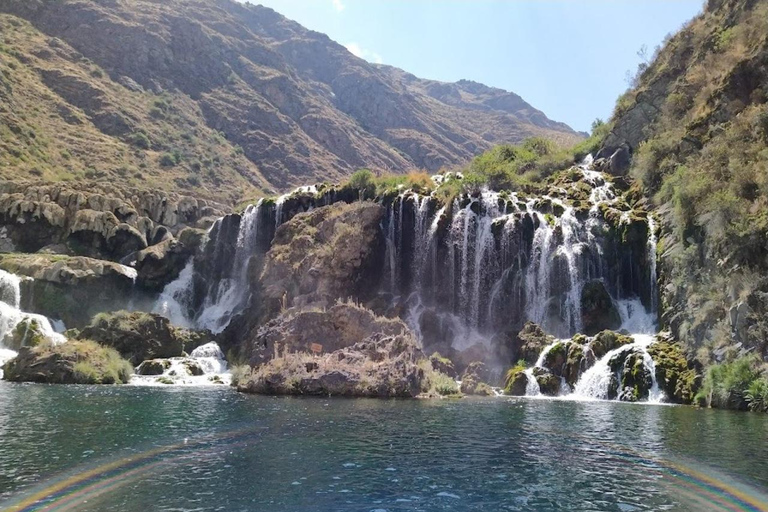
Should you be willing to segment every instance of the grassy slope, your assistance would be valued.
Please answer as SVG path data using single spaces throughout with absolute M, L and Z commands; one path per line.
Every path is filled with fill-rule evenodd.
M 113 81 L 105 72 L 59 40 L 47 37 L 26 22 L 12 16 L 0 14 L 0 179 L 41 179 L 53 181 L 82 180 L 119 181 L 123 185 L 162 188 L 232 203 L 246 195 L 258 195 L 268 186 L 255 165 L 242 155 L 242 151 L 207 126 L 197 104 L 185 95 L 169 92 L 158 95 L 148 92 L 134 92 Z
M 768 360 L 768 278 L 768 123 L 768 1 L 711 0 L 701 15 L 690 22 L 659 51 L 654 61 L 638 78 L 637 86 L 619 99 L 611 125 L 613 132 L 608 138 L 608 145 L 628 142 L 634 149 L 632 175 L 641 181 L 654 200 L 664 224 L 659 247 L 664 322 L 703 365 L 734 360 L 749 352 L 758 356 L 750 360 L 759 375 L 759 366 Z

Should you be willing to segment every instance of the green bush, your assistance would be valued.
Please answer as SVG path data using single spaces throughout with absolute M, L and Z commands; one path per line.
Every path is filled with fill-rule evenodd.
M 757 403 L 762 404 L 761 394 L 764 389 L 758 381 L 762 380 L 759 367 L 760 360 L 754 355 L 738 357 L 733 361 L 710 366 L 706 374 L 701 388 L 696 396 L 696 402 L 701 405 L 705 404 L 712 407 L 745 410 L 749 408 L 751 402 L 747 400 L 747 391 L 751 390 L 756 393 L 751 397 Z
M 134 146 L 143 149 L 148 150 L 151 144 L 149 137 L 145 133 L 141 132 L 135 132 L 129 136 L 128 142 Z
M 161 166 L 166 167 L 173 167 L 179 164 L 181 160 L 181 155 L 176 151 L 172 153 L 164 153 L 161 157 L 159 162 Z
M 374 195 L 376 190 L 373 173 L 367 169 L 360 169 L 351 175 L 349 180 L 347 186 L 359 192 L 361 196 L 365 197 Z
M 760 412 L 768 412 L 768 378 L 762 377 L 752 382 L 744 395 L 749 408 L 751 411 Z

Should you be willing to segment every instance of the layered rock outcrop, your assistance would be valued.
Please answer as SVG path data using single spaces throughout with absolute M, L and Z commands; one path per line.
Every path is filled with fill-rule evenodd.
M 259 330 L 258 335 L 248 343 L 248 354 L 252 370 L 236 384 L 239 390 L 252 393 L 363 396 L 415 396 L 421 393 L 426 378 L 425 367 L 429 368 L 429 363 L 419 348 L 415 339 L 402 321 L 377 317 L 369 310 L 350 304 L 339 304 L 326 311 L 288 311 Z
M 224 206 L 177 194 L 127 189 L 123 190 L 115 186 L 72 184 L 38 184 L 26 182 L 0 182 L 0 235 L 6 251 L 35 252 L 45 249 L 51 252 L 64 253 L 117 261 L 125 259 L 146 248 L 170 239 L 187 227 L 202 227 L 224 213 Z
M 21 281 L 21 308 L 26 311 L 44 315 L 50 318 L 63 321 L 67 327 L 76 328 L 85 326 L 96 313 L 125 308 L 132 300 L 137 306 L 150 304 L 152 298 L 143 294 L 135 287 L 136 273 L 134 269 L 112 262 L 84 257 L 76 257 L 48 254 L 1 254 L 0 259 L 0 268 L 17 275 L 29 277 Z

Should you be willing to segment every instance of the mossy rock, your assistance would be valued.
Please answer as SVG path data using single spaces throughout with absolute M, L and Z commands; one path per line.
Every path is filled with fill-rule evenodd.
M 567 358 L 563 367 L 562 376 L 571 387 L 574 387 L 580 376 L 581 376 L 584 358 L 584 348 L 582 344 L 571 341 L 568 345 Z
M 692 402 L 699 383 L 699 378 L 691 363 L 687 359 L 680 344 L 663 341 L 659 341 L 649 346 L 648 351 L 655 362 L 657 382 L 665 394 L 667 400 L 676 403 L 688 404 Z
M 509 370 L 506 375 L 505 383 L 504 394 L 514 396 L 525 396 L 528 382 L 528 378 L 525 372 L 526 369 L 524 365 L 517 365 Z
M 175 328 L 170 324 L 169 320 L 161 316 L 149 313 L 139 312 L 118 311 L 111 313 L 101 313 L 95 316 L 89 325 L 82 329 L 80 336 L 87 339 L 92 339 L 100 343 L 114 348 L 135 364 L 151 359 L 181 356 L 184 349 L 183 340 L 178 336 Z
M 92 340 L 74 340 L 57 344 L 46 341 L 35 347 L 22 347 L 17 357 L 10 361 L 3 367 L 4 379 L 17 382 L 31 382 L 65 384 L 123 384 L 129 381 L 133 368 L 128 361 L 124 360 L 116 350 L 102 346 Z
M 560 392 L 561 382 L 559 378 L 545 369 L 538 368 L 534 370 L 534 374 L 542 394 L 549 396 L 557 396 Z
M 496 396 L 491 386 L 485 383 L 479 383 L 475 389 L 474 394 L 478 396 Z
M 147 360 L 141 363 L 136 369 L 136 373 L 140 375 L 150 376 L 157 375 L 161 375 L 172 365 L 168 359 L 154 359 L 152 360 Z
M 3 343 L 7 348 L 17 351 L 22 347 L 34 347 L 46 341 L 47 339 L 43 332 L 40 323 L 36 320 L 32 318 L 25 318 L 16 325 L 4 338 Z
M 548 369 L 554 374 L 559 375 L 566 361 L 568 348 L 566 343 L 562 342 L 559 342 L 552 347 L 546 355 L 543 362 L 543 366 Z
M 442 356 L 438 352 L 434 352 L 429 359 L 433 370 L 444 374 L 454 378 L 458 375 L 457 374 L 454 364 L 451 360 L 447 358 Z
M 527 322 L 521 331 L 517 335 L 520 345 L 518 353 L 518 359 L 522 360 L 531 365 L 535 364 L 542 350 L 554 341 L 554 337 L 547 334 L 542 330 L 540 326 L 532 322 Z
M 632 337 L 608 330 L 606 330 L 597 334 L 594 338 L 590 346 L 595 358 L 599 359 L 609 352 L 622 346 L 630 344 L 634 341 Z

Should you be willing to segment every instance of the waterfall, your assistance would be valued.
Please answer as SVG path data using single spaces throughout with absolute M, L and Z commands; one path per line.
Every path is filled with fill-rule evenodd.
M 176 357 L 165 360 L 167 366 L 161 375 L 133 375 L 129 384 L 141 386 L 162 386 L 170 384 L 188 386 L 215 385 L 228 385 L 231 381 L 231 373 L 223 353 L 217 343 L 210 342 L 194 349 L 188 357 Z M 196 372 L 190 372 L 190 368 L 195 368 Z M 137 371 L 142 371 L 140 366 Z
M 191 308 L 193 289 L 194 263 L 191 259 L 181 272 L 178 278 L 165 286 L 154 306 L 153 312 L 169 319 L 175 325 L 186 328 L 193 328 L 193 321 L 188 318 L 188 312 Z
M 239 313 L 246 306 L 250 296 L 248 269 L 251 258 L 257 251 L 259 228 L 262 212 L 263 200 L 256 204 L 248 206 L 241 217 L 237 235 L 234 256 L 231 262 L 225 262 L 226 275 L 221 276 L 209 285 L 200 307 L 194 313 L 195 275 L 195 261 L 189 261 L 177 279 L 166 285 L 155 304 L 153 311 L 167 317 L 175 324 L 189 328 L 207 329 L 215 333 L 222 332 L 233 316 Z M 221 247 L 218 240 L 210 239 L 208 243 L 213 245 L 214 261 L 220 260 Z M 221 218 L 209 231 L 209 238 L 215 227 L 221 228 Z
M 438 197 L 404 189 L 382 201 L 386 211 L 381 223 L 385 252 L 380 273 L 380 291 L 393 311 L 399 311 L 427 350 L 450 354 L 473 348 L 472 357 L 491 358 L 504 355 L 505 343 L 529 321 L 537 322 L 545 331 L 564 339 L 584 330 L 588 319 L 590 329 L 596 329 L 592 313 L 581 305 L 586 290 L 613 304 L 612 320 L 619 314 L 631 333 L 653 333 L 655 328 L 655 226 L 650 216 L 647 243 L 625 243 L 617 224 L 631 217 L 609 178 L 591 168 L 589 157 L 578 167 L 554 176 L 546 194 L 482 190 L 459 194 L 446 204 Z M 212 227 L 205 248 L 162 293 L 155 308 L 177 324 L 219 332 L 251 302 L 249 267 L 255 255 L 263 255 L 269 248 L 276 228 L 297 213 L 326 204 L 333 193 L 318 197 L 317 189 L 307 187 L 248 208 L 243 214 L 224 217 Z M 653 280 L 649 297 L 647 279 Z M 353 200 L 340 193 L 341 200 Z
M 657 256 L 657 238 L 655 222 L 652 215 L 648 214 L 648 255 L 650 283 L 651 312 L 655 313 L 658 311 Z
M 44 336 L 54 343 L 62 343 L 67 339 L 55 329 L 46 316 L 23 312 L 20 308 L 21 300 L 21 278 L 13 274 L 0 270 L 0 368 L 8 361 L 16 356 L 17 352 L 5 346 L 4 338 L 12 332 L 21 321 L 32 320 L 36 322 Z M 64 326 L 59 322 L 58 328 L 63 331 Z M 2 370 L 0 370 L 0 378 L 2 378 Z
M 649 393 L 648 402 L 655 403 L 661 402 L 664 397 L 658 385 L 655 372 L 655 363 L 646 349 L 655 341 L 655 336 L 646 334 L 634 334 L 634 343 L 622 346 L 608 352 L 582 375 L 575 387 L 573 395 L 578 398 L 599 399 L 608 399 L 611 383 L 615 378 L 621 383 L 621 375 L 615 375 L 610 366 L 610 361 L 617 357 L 625 356 L 633 352 L 639 352 L 643 360 L 644 367 L 650 375 L 652 383 Z

